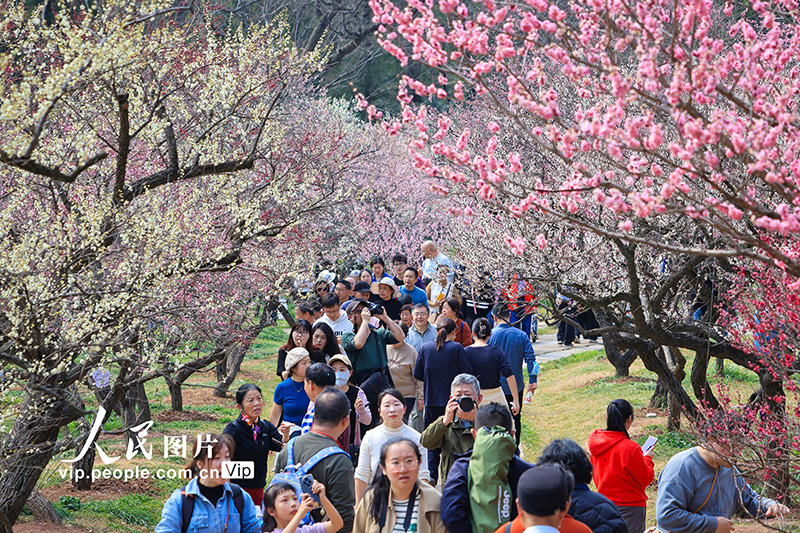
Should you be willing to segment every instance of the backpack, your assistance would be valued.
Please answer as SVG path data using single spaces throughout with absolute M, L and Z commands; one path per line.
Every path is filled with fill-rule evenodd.
M 509 467 L 516 450 L 516 442 L 505 428 L 496 426 L 490 429 L 485 427 L 478 429 L 468 469 L 468 482 L 467 486 L 470 500 L 470 520 L 474 533 L 496 530 L 500 525 L 510 520 L 512 508 L 514 504 L 508 478 Z
M 186 494 L 187 485 L 181 488 L 181 507 L 182 511 L 181 526 L 181 533 L 187 533 L 190 522 L 193 514 L 195 501 L 194 495 Z M 242 526 L 244 503 L 244 498 L 242 489 L 237 484 L 230 484 L 232 491 L 234 504 L 239 514 L 240 526 L 240 530 L 244 529 Z
M 300 478 L 309 473 L 311 469 L 324 459 L 336 454 L 343 454 L 349 457 L 348 453 L 337 446 L 330 446 L 319 451 L 302 465 L 296 465 L 294 460 L 293 447 L 297 437 L 288 441 L 287 448 L 286 468 L 281 472 L 275 474 L 268 486 L 281 482 L 287 483 L 293 486 L 297 495 L 298 500 L 302 500 L 302 490 L 300 482 Z M 314 522 L 308 514 L 300 523 L 306 525 Z

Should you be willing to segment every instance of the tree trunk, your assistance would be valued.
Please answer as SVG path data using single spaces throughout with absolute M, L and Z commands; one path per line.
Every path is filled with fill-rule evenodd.
M 656 384 L 656 387 L 652 396 L 649 403 L 649 408 L 652 409 L 665 408 L 667 405 L 667 395 L 668 391 L 663 379 L 659 377 Z
M 216 373 L 217 385 L 216 385 L 213 393 L 214 397 L 222 398 L 226 398 L 227 394 L 227 390 L 230 384 L 234 380 L 228 378 L 230 374 L 229 363 L 231 359 L 230 353 L 226 350 L 226 354 L 221 361 L 218 362 L 216 368 Z
M 217 365 L 217 384 L 213 393 L 215 397 L 223 398 L 227 397 L 228 390 L 240 371 L 241 365 L 251 346 L 268 324 L 272 322 L 271 315 L 276 308 L 283 310 L 278 299 L 274 298 L 265 304 L 259 305 L 255 313 L 260 318 L 256 324 L 244 331 L 241 340 L 236 344 L 228 343 L 220 349 L 225 353 L 224 359 Z M 224 370 L 224 376 L 219 375 Z
M 668 364 L 661 348 L 651 342 L 636 338 L 624 338 L 625 343 L 637 349 L 640 358 L 647 369 L 655 373 L 659 377 L 659 381 L 666 389 L 668 394 L 673 396 L 673 406 L 679 406 L 688 417 L 693 420 L 697 419 L 699 415 L 695 404 L 683 388 L 681 381 L 683 377 L 679 379 Z M 685 358 L 681 355 L 683 361 L 682 365 L 685 365 Z
M 720 357 L 719 357 L 717 358 L 716 359 L 716 375 L 721 377 L 724 376 L 724 359 Z
M 189 362 L 182 366 L 174 373 L 172 377 L 165 376 L 165 380 L 170 392 L 172 409 L 176 411 L 183 411 L 182 392 L 182 386 L 194 373 L 207 367 L 211 364 L 220 360 L 224 356 L 224 352 L 216 349 L 207 355 Z
M 170 394 L 171 402 L 171 409 L 179 412 L 183 411 L 182 392 L 182 384 L 171 379 L 165 378 L 168 388 Z
M 637 357 L 637 352 L 633 349 L 629 349 L 624 351 L 617 346 L 618 334 L 606 334 L 602 336 L 605 353 L 608 360 L 615 367 L 617 378 L 629 376 L 629 369 Z M 603 328 L 609 327 L 611 323 L 605 310 L 601 308 L 593 309 L 594 315 L 600 327 Z
M 48 524 L 61 525 L 61 519 L 51 502 L 38 491 L 34 491 L 27 500 L 27 506 L 35 518 Z
M 607 358 L 614 367 L 616 372 L 615 377 L 619 378 L 624 377 L 630 377 L 629 368 L 637 358 L 637 354 L 635 350 L 622 350 L 615 345 L 612 340 L 607 339 L 612 335 L 605 335 L 602 337 L 605 351 Z
M 691 382 L 694 394 L 697 399 L 704 407 L 708 407 L 714 409 L 719 409 L 720 405 L 713 392 L 707 378 L 707 373 L 709 362 L 708 352 L 696 351 L 694 360 L 691 371 Z
M 128 428 L 134 427 L 151 420 L 151 415 L 148 401 L 144 387 L 141 383 L 129 389 L 125 394 L 122 402 L 123 406 L 123 427 Z M 136 433 L 129 429 L 126 432 L 126 438 L 130 441 L 136 442 Z M 130 379 L 138 379 L 137 375 L 131 375 Z
M 663 347 L 662 351 L 668 366 L 675 376 L 676 380 L 681 384 L 686 375 L 685 370 L 686 360 L 679 349 L 674 347 Z M 680 429 L 682 406 L 680 399 L 676 394 L 669 392 L 667 397 L 668 403 L 668 418 L 667 431 L 679 431 Z
M 4 472 L 0 486 L 0 513 L 6 520 L 0 520 L 0 533 L 13 533 L 7 525 L 14 525 L 41 475 L 53 456 L 54 444 L 57 440 L 59 428 L 79 418 L 80 410 L 69 408 L 64 402 L 28 389 L 10 435 L 3 443 L 0 449 L 0 471 Z

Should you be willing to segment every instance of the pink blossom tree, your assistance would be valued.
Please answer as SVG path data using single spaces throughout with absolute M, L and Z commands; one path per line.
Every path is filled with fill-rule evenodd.
M 669 298 L 678 303 L 696 267 L 708 256 L 729 273 L 743 260 L 750 267 L 759 263 L 790 275 L 786 283 L 795 288 L 800 265 L 792 251 L 798 230 L 796 175 L 798 136 L 796 51 L 799 42 L 795 2 L 752 2 L 752 12 L 730 3 L 645 1 L 619 2 L 525 0 L 521 2 L 412 1 L 402 5 L 389 0 L 371 0 L 383 46 L 403 64 L 414 60 L 440 73 L 432 84 L 404 76 L 397 95 L 404 109 L 399 117 L 386 117 L 362 98 L 359 104 L 392 135 L 402 133 L 421 173 L 439 179 L 442 193 L 472 195 L 506 226 L 494 235 L 515 256 L 528 259 L 535 249 L 559 248 L 549 254 L 555 256 L 579 234 L 549 236 L 542 223 L 596 234 L 611 252 L 601 264 L 616 264 L 626 287 L 615 296 L 631 307 L 617 316 L 616 324 L 632 324 L 633 332 L 615 329 L 630 346 L 644 343 L 645 352 L 661 346 L 685 347 L 701 354 L 696 391 L 708 390 L 704 379 L 709 350 L 749 368 L 758 355 L 724 339 L 712 320 L 705 332 L 687 323 L 677 337 L 652 318 L 668 309 Z M 778 370 L 772 379 L 762 366 L 759 375 L 764 391 L 791 380 L 791 374 Z M 572 294 L 592 307 L 609 307 L 594 291 Z M 468 204 L 463 210 L 473 222 L 487 213 Z M 667 256 L 669 268 L 658 270 L 658 253 Z M 647 257 L 649 275 L 642 277 L 642 256 Z M 465 118 L 464 109 L 479 109 Z

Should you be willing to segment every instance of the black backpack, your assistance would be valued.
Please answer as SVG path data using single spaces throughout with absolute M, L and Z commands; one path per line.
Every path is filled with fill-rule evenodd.
M 194 495 L 186 494 L 186 486 L 181 488 L 182 521 L 181 522 L 181 533 L 187 533 L 193 512 L 195 503 L 194 499 Z M 243 490 L 237 485 L 231 483 L 234 504 L 239 514 L 240 526 L 240 530 L 243 529 L 242 524 L 244 503 Z

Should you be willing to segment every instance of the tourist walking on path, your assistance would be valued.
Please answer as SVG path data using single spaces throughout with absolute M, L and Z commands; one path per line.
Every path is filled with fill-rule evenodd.
M 235 443 L 234 461 L 252 461 L 254 465 L 254 472 L 252 477 L 248 479 L 231 479 L 231 482 L 237 484 L 250 494 L 256 506 L 260 506 L 263 499 L 263 491 L 266 484 L 267 462 L 271 451 L 279 451 L 283 448 L 282 443 L 288 441 L 289 433 L 289 424 L 284 424 L 278 429 L 270 422 L 260 418 L 263 408 L 263 401 L 261 389 L 252 383 L 247 383 L 239 387 L 236 393 L 236 404 L 241 413 L 237 419 L 226 426 L 223 433 L 231 435 Z
M 441 495 L 436 489 L 427 484 L 418 481 L 423 461 L 418 448 L 414 442 L 408 439 L 400 437 L 385 442 L 380 451 L 380 471 L 359 504 L 356 512 L 355 531 L 362 533 L 413 532 L 420 533 L 447 533 L 441 518 Z
M 630 403 L 623 399 L 616 399 L 609 404 L 607 410 L 607 426 L 605 430 L 596 430 L 590 435 L 588 444 L 594 471 L 593 476 L 598 492 L 607 497 L 616 505 L 628 525 L 628 533 L 643 533 L 646 523 L 646 506 L 647 498 L 645 490 L 654 479 L 653 447 L 644 453 L 639 445 L 630 439 L 628 432 L 633 422 L 633 409 Z
M 473 324 L 472 329 L 474 344 L 466 348 L 465 352 L 473 369 L 474 375 L 479 381 L 484 402 L 506 404 L 506 398 L 501 385 L 502 377 L 507 380 L 510 390 L 518 390 L 516 378 L 506 355 L 498 346 L 487 344 L 492 332 L 491 322 L 484 318 L 477 318 Z M 513 400 L 511 406 L 512 413 L 516 415 L 521 407 Z

